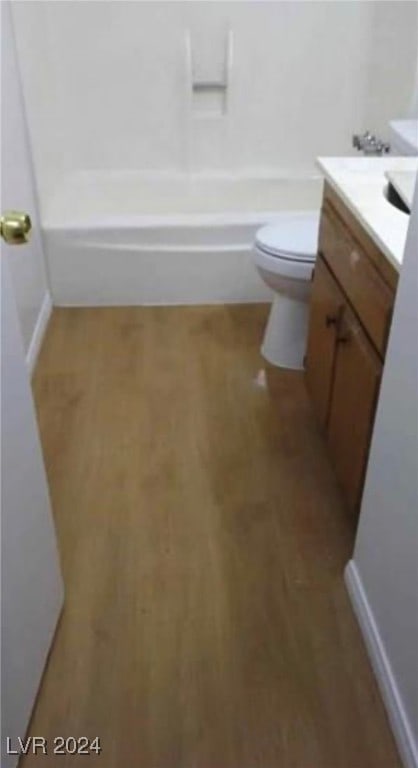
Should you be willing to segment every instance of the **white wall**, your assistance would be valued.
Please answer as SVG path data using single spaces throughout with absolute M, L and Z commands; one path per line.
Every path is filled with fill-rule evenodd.
M 352 132 L 367 129 L 385 130 L 387 117 L 402 117 L 410 101 L 416 67 L 417 33 L 417 4 L 408 2 L 179 2 L 89 2 L 19 2 L 14 4 L 17 38 L 42 207 L 66 175 L 82 169 L 166 169 L 209 168 L 266 170 L 285 174 L 312 173 L 315 155 L 349 153 Z M 224 35 L 230 27 L 234 37 L 234 56 L 228 95 L 228 113 L 223 119 L 192 120 L 188 109 L 189 97 L 186 73 L 185 32 L 190 29 L 194 51 L 202 45 L 202 33 L 211 42 L 216 70 Z
M 32 170 L 32 160 L 29 148 L 19 74 L 15 51 L 13 29 L 9 3 L 1 2 L 1 57 L 2 61 L 1 102 L 1 146 L 2 162 L 1 185 L 1 210 L 16 209 L 28 212 L 32 218 L 33 228 L 30 242 L 23 246 L 3 249 L 4 253 L 3 257 L 8 259 L 12 278 L 22 336 L 29 368 L 33 368 L 45 325 L 49 316 L 50 304 L 43 255 L 43 249 Z
M 412 2 L 374 2 L 371 41 L 369 74 L 367 94 L 366 120 L 373 129 L 378 128 L 385 130 L 389 121 L 397 117 L 418 116 L 418 1 L 412 0 Z
M 365 634 L 401 748 L 407 765 L 416 768 L 418 764 L 418 344 L 417 339 L 418 317 L 418 189 L 415 198 L 395 307 L 372 443 L 353 561 L 347 571 L 348 584 Z

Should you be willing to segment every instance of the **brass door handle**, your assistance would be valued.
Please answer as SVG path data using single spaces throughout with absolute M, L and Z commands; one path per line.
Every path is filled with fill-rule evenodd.
M 0 218 L 0 235 L 9 245 L 19 245 L 28 242 L 32 226 L 30 217 L 27 213 L 13 210 L 8 210 Z

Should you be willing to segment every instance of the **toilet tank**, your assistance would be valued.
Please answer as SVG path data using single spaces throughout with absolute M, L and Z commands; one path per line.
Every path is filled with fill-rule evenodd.
M 418 156 L 418 119 L 404 119 L 400 120 L 394 120 L 389 123 L 390 142 L 392 155 L 405 156 Z

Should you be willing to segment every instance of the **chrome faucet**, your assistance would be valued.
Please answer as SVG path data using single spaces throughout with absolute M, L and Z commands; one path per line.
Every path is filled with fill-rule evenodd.
M 361 151 L 366 155 L 376 155 L 378 156 L 389 153 L 390 149 L 390 145 L 389 143 L 377 138 L 368 131 L 366 131 L 363 135 L 355 134 L 353 135 L 352 140 L 353 147 Z

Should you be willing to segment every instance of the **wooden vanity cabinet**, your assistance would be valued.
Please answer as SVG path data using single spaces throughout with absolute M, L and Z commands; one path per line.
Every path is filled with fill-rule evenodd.
M 378 269 L 379 261 L 374 243 L 368 244 L 366 235 L 359 240 L 350 227 L 351 212 L 343 210 L 344 220 L 335 207 L 334 193 L 326 186 L 321 217 L 318 258 L 315 266 L 312 289 L 306 363 L 306 380 L 318 421 L 326 436 L 332 461 L 349 510 L 356 520 L 360 504 L 392 310 L 397 277 L 388 270 L 386 262 L 382 262 L 386 271 Z M 358 228 L 358 222 L 353 222 L 352 229 Z M 373 246 L 373 259 L 369 254 Z
M 320 425 L 325 429 L 327 424 L 332 385 L 333 385 L 336 344 L 335 330 L 345 303 L 344 297 L 323 259 L 319 256 L 315 268 L 313 286 L 310 305 L 309 332 L 306 359 L 306 376 L 309 390 Z
M 345 305 L 340 328 L 336 335 L 335 358 L 335 365 L 327 428 L 328 441 L 337 476 L 339 480 L 349 509 L 355 512 L 360 503 L 379 387 L 382 369 L 382 364 L 356 318 L 349 308 Z

